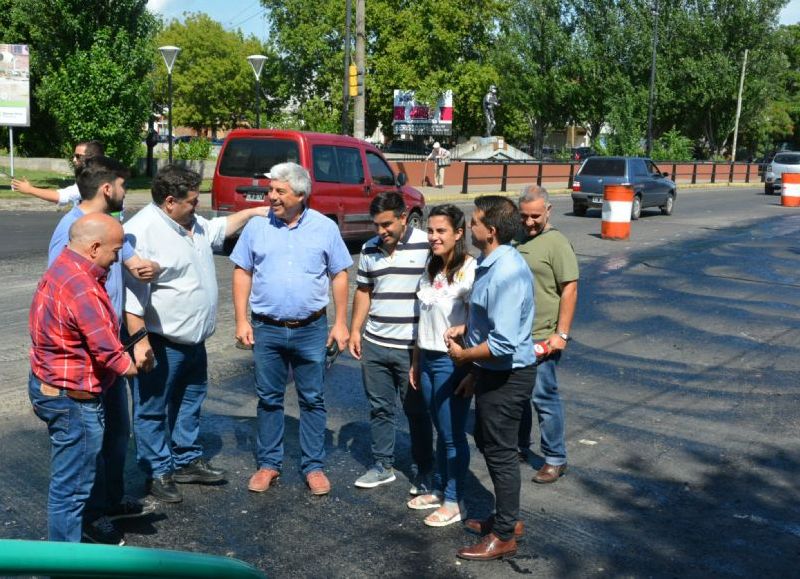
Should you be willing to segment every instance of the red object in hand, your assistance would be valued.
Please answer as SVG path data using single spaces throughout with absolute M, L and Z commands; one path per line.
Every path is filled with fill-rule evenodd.
M 547 341 L 541 341 L 534 344 L 534 352 L 537 358 L 545 357 L 551 353 L 551 349 Z

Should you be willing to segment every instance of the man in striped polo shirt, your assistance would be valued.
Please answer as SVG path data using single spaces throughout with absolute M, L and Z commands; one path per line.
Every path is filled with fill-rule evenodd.
M 426 234 L 407 225 L 407 210 L 401 193 L 391 191 L 379 194 L 370 204 L 370 213 L 378 235 L 365 243 L 361 250 L 352 312 L 349 349 L 352 355 L 361 362 L 364 387 L 371 407 L 370 420 L 374 465 L 354 483 L 359 488 L 371 488 L 397 480 L 393 471 L 394 462 L 396 401 L 398 392 L 410 425 L 413 482 L 410 493 L 415 495 L 429 493 L 429 477 L 433 463 L 432 424 L 421 392 L 410 387 L 408 377 L 416 336 L 419 311 L 416 299 L 417 284 L 424 270 L 429 248 Z

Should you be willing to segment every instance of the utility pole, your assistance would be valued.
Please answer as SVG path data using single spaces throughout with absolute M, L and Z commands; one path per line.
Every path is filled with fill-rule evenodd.
M 653 31 L 652 54 L 650 77 L 649 102 L 648 111 L 648 120 L 646 146 L 646 156 L 649 157 L 651 155 L 653 142 L 653 114 L 655 91 L 656 65 L 656 59 L 658 39 L 658 0 L 653 0 L 653 6 L 652 10 L 653 16 Z
M 351 14 L 352 10 L 351 5 L 351 0 L 346 0 L 345 35 L 344 67 L 342 113 L 341 118 L 341 131 L 342 135 L 348 135 L 349 91 L 349 71 L 351 47 Z
M 365 0 L 356 0 L 356 64 L 359 76 L 365 81 Z M 365 85 L 355 97 L 354 110 L 354 125 L 353 136 L 360 139 L 364 139 L 365 135 Z
M 737 146 L 739 121 L 741 110 L 743 87 L 748 54 L 748 49 L 745 49 L 740 79 L 737 103 L 732 151 L 731 152 L 731 163 L 735 163 L 736 150 Z

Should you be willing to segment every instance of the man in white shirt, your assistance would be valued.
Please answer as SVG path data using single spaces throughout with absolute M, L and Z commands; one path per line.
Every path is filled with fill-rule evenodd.
M 139 254 L 159 262 L 162 271 L 156 280 L 147 284 L 126 276 L 126 317 L 128 330 L 132 334 L 145 326 L 149 335 L 133 348 L 139 374 L 133 385 L 133 422 L 139 463 L 148 476 L 148 490 L 154 497 L 165 502 L 179 502 L 183 499 L 175 483 L 214 483 L 224 479 L 224 471 L 214 468 L 203 457 L 203 450 L 198 441 L 201 406 L 207 391 L 207 359 L 204 341 L 214 333 L 218 293 L 212 249 L 221 248 L 226 237 L 238 232 L 252 216 L 266 217 L 267 207 L 247 209 L 231 215 L 208 220 L 195 214 L 201 177 L 195 172 L 171 165 L 161 170 L 152 182 L 152 202 L 125 224 L 126 238 Z
M 13 179 L 11 185 L 13 190 L 51 202 L 55 203 L 59 206 L 65 206 L 71 204 L 78 204 L 82 199 L 76 183 L 64 188 L 55 190 L 35 187 L 25 178 L 20 179 Z M 101 141 L 93 140 L 81 142 L 75 145 L 72 161 L 76 177 L 84 167 L 87 159 L 104 155 L 104 147 Z

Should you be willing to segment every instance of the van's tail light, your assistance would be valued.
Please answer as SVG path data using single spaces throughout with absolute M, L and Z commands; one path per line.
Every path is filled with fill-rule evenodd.
M 581 190 L 581 185 L 579 181 L 573 181 L 572 190 L 576 192 L 582 191 Z

